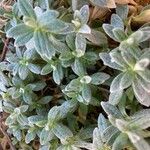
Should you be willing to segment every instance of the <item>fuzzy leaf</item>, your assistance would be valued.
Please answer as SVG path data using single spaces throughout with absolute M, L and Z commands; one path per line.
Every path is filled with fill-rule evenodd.
M 146 92 L 139 82 L 138 79 L 135 79 L 132 85 L 135 95 L 137 99 L 141 104 L 146 106 L 149 107 L 150 105 L 149 97 L 150 95 L 147 91 Z
M 34 19 L 36 19 L 36 15 L 30 3 L 26 0 L 18 0 L 18 6 L 21 13 L 25 16 L 30 17 Z
M 73 136 L 73 135 L 70 129 L 62 124 L 58 123 L 60 124 L 55 125 L 55 127 L 53 129 L 54 134 L 59 138 L 59 139 L 64 140 L 68 138 Z
M 48 131 L 43 128 L 43 129 L 40 134 L 40 144 L 43 145 L 47 144 L 47 143 L 53 139 L 54 135 L 51 131 Z
M 102 73 L 98 72 L 99 73 L 96 73 L 91 76 L 92 80 L 91 83 L 95 85 L 103 84 L 106 80 L 108 80 L 110 76 L 107 74 L 106 73 Z
M 55 50 L 51 43 L 50 42 L 47 34 L 42 32 L 43 31 L 35 31 L 34 36 L 34 41 L 37 52 L 42 56 L 45 56 L 50 58 L 55 55 Z
M 114 106 L 107 102 L 101 102 L 101 104 L 103 108 L 107 114 L 108 115 L 110 115 L 116 118 L 122 118 L 122 114 L 120 112 L 117 108 L 118 107 Z

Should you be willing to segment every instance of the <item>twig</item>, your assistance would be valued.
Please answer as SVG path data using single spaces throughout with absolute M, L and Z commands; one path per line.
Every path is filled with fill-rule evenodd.
M 1 61 L 4 61 L 6 54 L 8 50 L 8 44 L 10 39 L 8 38 L 7 38 L 4 43 L 4 45 L 1 56 Z

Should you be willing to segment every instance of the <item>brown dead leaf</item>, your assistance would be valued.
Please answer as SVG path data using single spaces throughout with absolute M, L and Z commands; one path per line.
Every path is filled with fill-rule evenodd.
M 149 4 L 150 4 L 150 0 L 135 0 L 135 2 L 139 5 L 145 6 Z
M 107 0 L 107 7 L 110 8 L 116 8 L 115 0 Z
M 133 22 L 139 23 L 140 24 L 144 24 L 150 22 L 150 9 L 146 10 L 142 12 L 138 15 L 134 17 L 133 18 Z
M 97 19 L 103 20 L 105 18 L 109 12 L 110 12 L 108 8 L 104 7 L 99 7 L 95 6 L 95 7 L 90 8 L 90 15 L 91 13 L 90 18 L 91 21 Z
M 114 1 L 118 4 L 126 4 L 137 5 L 137 3 L 133 0 L 116 0 Z
M 116 8 L 116 4 L 128 4 L 135 5 L 136 7 L 137 3 L 133 0 L 107 0 L 107 7 L 110 8 Z

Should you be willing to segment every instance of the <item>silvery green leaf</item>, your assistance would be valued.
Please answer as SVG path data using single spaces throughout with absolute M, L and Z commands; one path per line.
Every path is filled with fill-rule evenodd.
M 103 149 L 104 144 L 101 138 L 101 136 L 100 132 L 98 128 L 95 128 L 93 132 L 93 150 Z
M 93 135 L 93 129 L 94 129 L 94 127 L 87 127 L 87 128 L 82 129 L 79 131 L 79 136 L 82 140 L 88 140 L 88 139 L 92 138 L 92 135 Z M 81 109 L 83 108 L 84 109 L 83 111 L 84 114 L 84 111 L 88 107 L 83 104 L 81 106 L 83 106 L 83 107 L 81 107 Z M 84 105 L 84 106 L 83 106 Z M 85 106 L 85 107 L 84 107 Z M 85 109 L 84 109 L 85 108 Z M 81 111 L 82 111 L 82 110 Z
M 29 105 L 23 105 L 19 107 L 20 112 L 22 113 L 27 111 L 29 107 Z
M 0 89 L 1 91 L 6 92 L 7 90 L 4 84 L 2 84 L 4 83 L 0 81 L 0 86 L 1 84 Z
M 148 82 L 150 82 L 150 70 L 147 69 L 143 71 L 137 71 L 137 72 L 142 78 Z
M 140 71 L 144 71 L 149 65 L 150 63 L 150 59 L 146 58 L 144 58 L 136 62 L 135 67 L 134 65 L 134 70 Z
M 23 57 L 25 57 L 27 59 L 33 59 L 34 60 L 36 58 L 37 54 L 35 48 L 31 49 L 28 49 L 24 52 Z
M 109 126 L 103 131 L 102 136 L 102 140 L 106 142 L 107 141 L 109 140 L 111 136 L 118 132 L 118 129 L 115 127 L 111 125 Z
M 130 139 L 133 144 L 137 149 L 138 150 L 144 150 L 142 149 L 146 150 L 149 150 L 150 149 L 150 145 L 148 144 L 144 138 L 137 134 L 136 133 L 128 132 L 129 139 Z
M 100 114 L 98 118 L 98 128 L 100 132 L 101 136 L 103 132 L 109 125 L 107 119 L 102 115 L 104 114 Z
M 123 59 L 121 53 L 118 48 L 117 48 L 113 50 L 109 53 L 112 61 L 113 62 L 117 63 L 119 65 L 124 68 L 128 67 L 126 63 Z
M 39 24 L 40 24 L 42 28 L 51 33 L 56 34 L 67 34 L 68 32 L 72 32 L 73 28 L 71 30 L 71 24 L 67 23 L 64 22 L 60 20 L 55 18 L 56 19 L 50 19 L 50 20 L 46 18 L 43 18 L 43 17 L 42 15 L 40 19 L 39 17 Z M 66 31 L 70 28 L 71 31 Z M 42 17 L 43 19 L 41 19 Z
M 22 137 L 22 134 L 20 130 L 19 129 L 15 129 L 15 132 L 14 130 L 13 135 L 18 139 L 16 140 L 21 141 Z
M 148 92 L 150 92 L 150 83 L 149 82 L 145 82 L 147 81 L 142 78 L 143 77 L 137 76 L 139 82 L 144 89 Z
M 71 149 L 70 146 L 68 146 L 63 145 L 59 146 L 56 150 L 62 150 L 69 149 L 70 150 Z
M 116 10 L 117 15 L 119 15 L 121 19 L 125 20 L 128 16 L 129 9 L 128 5 L 117 5 Z
M 46 64 L 42 69 L 41 71 L 41 75 L 46 75 L 52 72 L 53 70 L 51 66 L 49 65 L 51 64 Z
M 89 65 L 93 64 L 94 65 L 99 58 L 98 57 L 97 53 L 93 52 L 88 51 L 90 52 L 87 51 L 84 56 L 83 58 L 83 60 L 84 58 L 83 63 L 85 63 L 85 65 Z
M 12 82 L 16 87 L 20 87 L 18 86 L 23 85 L 23 81 L 17 76 L 15 76 L 12 78 Z
M 75 50 L 75 41 L 74 43 L 76 36 L 76 35 L 72 33 L 73 34 L 70 34 L 66 35 L 66 42 L 69 47 L 71 50 Z
M 113 144 L 112 149 L 113 150 L 121 150 L 126 147 L 128 147 L 129 143 L 130 143 L 128 138 L 127 134 L 123 133 L 121 133 L 116 139 Z
M 85 37 L 81 34 L 77 34 L 76 37 L 75 41 L 75 45 L 77 53 L 79 53 L 79 55 L 83 56 L 86 50 L 86 41 Z
M 89 19 L 89 15 L 91 15 L 89 13 L 90 9 L 89 11 L 89 6 L 88 5 L 84 5 L 80 10 L 81 19 L 80 17 L 82 24 L 86 24 L 87 23 Z
M 133 120 L 136 119 L 144 118 L 145 117 L 146 118 L 150 116 L 150 109 L 143 109 L 139 111 L 132 115 L 131 117 Z
M 78 31 L 78 33 L 85 34 L 91 34 L 91 28 L 87 25 L 85 24 L 81 26 L 81 27 Z
M 146 48 L 142 51 L 144 51 L 142 55 L 140 56 L 140 60 L 144 59 L 145 58 L 150 59 L 150 49 L 148 48 Z
M 24 93 L 23 94 L 23 99 L 27 104 L 31 104 L 32 102 L 32 97 L 31 93 L 26 92 Z
M 140 30 L 143 34 L 141 38 L 142 39 L 139 39 L 138 43 L 146 41 L 149 39 L 150 39 L 150 34 L 149 36 L 150 32 L 150 27 L 144 27 L 139 30 L 139 32 Z M 138 31 L 137 30 L 137 32 L 138 32 Z
M 75 141 L 75 144 L 73 144 L 77 147 L 84 148 L 82 149 L 87 149 L 91 150 L 92 149 L 92 145 L 94 144 L 90 143 L 80 140 L 81 141 Z
M 21 126 L 22 124 L 23 126 L 28 125 L 28 121 L 27 117 L 21 114 L 17 117 L 17 120 Z
M 82 64 L 79 59 L 75 59 L 75 61 L 73 65 L 72 66 L 73 71 L 79 76 L 83 76 L 85 74 L 85 70 Z
M 99 55 L 100 57 L 103 61 L 104 65 L 105 65 L 118 70 L 124 70 L 124 68 L 117 64 L 118 63 L 112 62 L 112 60 L 109 54 L 102 52 L 104 53 L 100 53 Z
M 123 90 L 118 90 L 114 92 L 112 92 L 110 93 L 109 98 L 109 103 L 113 105 L 117 105 L 120 101 L 123 95 Z
M 51 122 L 56 121 L 60 119 L 60 108 L 57 106 L 53 106 L 55 107 L 52 107 L 48 113 L 48 121 Z
M 36 15 L 30 3 L 26 0 L 18 0 L 18 6 L 21 13 L 25 16 L 30 17 L 34 19 L 36 19 Z
M 33 33 L 33 29 L 30 27 L 29 27 L 24 24 L 18 24 L 17 26 L 10 28 L 6 33 L 8 38 L 9 37 L 18 38 L 18 37 L 32 33 Z
M 133 75 L 129 72 L 125 72 L 122 77 L 121 79 L 120 86 L 121 89 L 125 89 L 129 87 L 132 83 L 133 79 Z
M 56 69 L 54 70 L 53 71 L 53 79 L 55 82 L 56 83 L 59 85 L 60 85 L 61 81 L 62 80 L 64 75 L 63 74 L 63 69 L 61 65 L 57 65 Z
M 32 84 L 28 84 L 32 86 L 30 87 L 32 87 L 33 84 L 33 88 L 31 88 L 33 91 L 39 91 L 43 89 L 46 85 L 47 84 L 43 81 L 38 81 Z
M 127 40 L 121 42 L 119 46 L 119 49 L 121 52 L 124 51 L 128 52 L 129 54 L 130 55 L 136 59 L 139 60 L 139 59 L 142 54 L 142 52 L 140 48 L 134 43 L 133 44 L 133 39 L 128 38 Z
M 29 73 L 29 69 L 25 66 L 20 65 L 18 71 L 19 77 L 23 80 L 25 80 L 27 77 Z
M 75 111 L 76 110 L 77 102 L 78 101 L 72 100 L 67 100 L 69 101 L 65 101 L 60 107 L 60 118 L 62 119 L 66 117 L 68 113 L 71 113 Z
M 74 11 L 77 10 L 78 0 L 71 0 L 72 4 L 71 2 L 72 6 L 71 4 L 72 7 L 73 12 Z
M 59 16 L 59 12 L 55 10 L 48 10 L 44 12 L 40 14 L 41 15 L 37 17 L 39 18 L 36 20 L 38 20 L 40 24 L 47 23 L 51 20 L 54 19 L 55 19 Z
M 137 78 L 136 78 L 133 83 L 132 85 L 134 92 L 135 96 L 140 103 L 145 106 L 149 107 L 150 106 L 150 102 L 149 99 L 150 93 L 149 93 L 146 91 L 145 90 L 141 85 L 138 80 Z
M 107 102 L 101 102 L 101 104 L 104 110 L 107 114 L 108 115 L 110 115 L 114 117 L 115 118 L 122 118 L 122 114 L 121 113 L 116 106 L 114 106 Z
M 29 63 L 28 66 L 29 70 L 34 73 L 36 74 L 40 74 L 41 70 L 41 67 L 40 66 L 35 64 Z
M 50 145 L 49 144 L 41 146 L 39 150 L 49 150 L 50 149 Z
M 89 34 L 84 34 L 84 38 L 85 37 L 94 44 L 97 45 L 101 45 L 99 46 L 106 44 L 107 44 L 107 38 L 104 33 L 101 32 L 96 30 L 91 29 L 91 33 Z
M 131 129 L 135 128 L 136 127 L 142 129 L 146 129 L 150 127 L 150 120 L 148 116 L 148 119 L 146 115 L 141 118 L 136 118 L 129 122 L 128 128 Z
M 35 49 L 34 38 L 32 37 L 25 45 L 27 49 Z
M 89 85 L 84 85 L 82 91 L 82 95 L 83 99 L 87 102 L 85 103 L 89 103 L 91 100 L 92 96 L 91 89 Z
M 119 91 L 124 89 L 121 88 L 121 81 L 124 76 L 124 72 L 122 73 L 121 73 L 113 79 L 113 80 L 110 86 L 110 92 L 115 92 L 119 90 Z
M 10 118 L 10 116 L 8 117 L 7 118 L 5 122 L 6 125 L 11 125 L 15 123 L 16 122 L 16 118 L 12 117 L 12 114 Z M 5 109 L 4 110 L 5 112 Z M 11 111 L 11 113 L 12 113 L 12 112 Z
M 33 36 L 33 32 L 28 32 L 26 33 L 21 35 L 16 38 L 14 45 L 17 46 L 22 46 L 26 44 Z
M 39 100 L 40 105 L 41 104 L 47 104 L 51 101 L 53 97 L 51 96 L 46 96 L 42 98 Z
M 114 28 L 112 31 L 116 39 L 120 42 L 127 39 L 127 37 L 123 30 L 119 28 Z
M 54 136 L 53 132 L 49 130 L 45 130 L 45 128 L 43 128 L 40 134 L 40 144 L 43 145 L 47 144 L 48 142 L 52 140 Z
M 135 65 L 136 61 L 135 57 L 128 51 L 126 50 L 121 50 L 121 54 L 125 62 L 131 67 L 133 67 Z
M 18 58 L 22 59 L 23 55 L 23 54 L 20 48 L 18 47 L 16 47 L 16 54 Z
M 64 124 L 58 123 L 60 124 L 57 123 L 52 130 L 53 130 L 53 132 L 59 139 L 64 140 L 73 136 L 73 134 L 70 129 L 66 126 L 62 125 Z
M 13 94 L 12 92 L 12 98 L 15 99 L 19 98 L 21 95 L 21 94 L 17 89 L 16 92 L 15 90 Z
M 15 108 L 12 104 L 4 101 L 3 104 L 3 110 L 8 113 L 13 113 L 13 112 Z M 5 121 L 5 123 L 6 123 L 6 122 Z
M 104 82 L 110 78 L 110 76 L 108 74 L 99 72 L 97 73 L 96 73 L 92 75 L 91 76 L 92 80 L 91 83 L 95 85 L 103 84 Z
M 43 31 L 37 31 L 35 32 L 34 33 L 34 39 L 35 47 L 37 51 L 41 56 L 45 56 L 50 58 L 55 55 L 55 50 L 51 43 L 50 42 L 47 34 L 42 32 Z
M 111 38 L 116 41 L 118 41 L 114 35 L 113 31 L 114 27 L 112 25 L 108 24 L 103 24 L 103 26 L 102 26 L 107 35 Z
M 68 61 L 75 58 L 74 57 L 74 56 L 71 51 L 66 51 L 62 53 L 61 52 L 59 59 L 63 61 Z
M 11 66 L 12 65 L 8 66 L 8 70 L 12 70 L 10 69 L 9 68 L 9 67 L 13 67 L 12 72 L 13 76 L 16 76 L 18 72 L 19 68 L 20 65 L 18 64 L 14 64 L 14 67 L 13 65 Z
M 120 134 L 120 133 L 119 129 L 118 131 L 114 132 L 107 141 L 106 144 L 107 146 L 108 144 L 108 146 L 113 144 L 116 139 Z
M 25 137 L 25 141 L 28 145 L 32 140 L 34 140 L 36 136 L 36 133 L 34 132 L 28 132 Z
M 81 95 L 78 94 L 77 99 L 80 103 L 82 103 L 86 104 L 85 100 L 84 99 Z
M 47 123 L 46 116 L 35 115 L 33 116 L 28 117 L 28 120 L 29 124 L 34 124 L 38 125 L 38 123 L 43 122 L 45 123 L 45 119 Z
M 66 44 L 58 40 L 53 36 L 49 36 L 49 40 L 50 40 L 54 48 L 60 53 L 64 53 L 70 50 Z
M 137 31 L 133 33 L 129 36 L 128 41 L 131 40 L 131 42 L 135 43 L 136 43 L 136 44 L 141 42 L 144 37 L 144 35 L 142 31 L 140 30 Z M 132 42 L 132 40 L 133 40 L 133 41 Z M 133 43 L 131 43 L 131 44 L 132 44 Z
M 124 28 L 124 24 L 121 18 L 116 14 L 112 14 L 111 19 L 111 25 L 115 28 L 119 28 L 123 30 Z
M 68 85 L 67 85 L 65 89 L 69 91 L 71 90 L 72 91 L 77 91 L 81 89 L 81 84 L 79 80 L 77 79 L 72 80 Z

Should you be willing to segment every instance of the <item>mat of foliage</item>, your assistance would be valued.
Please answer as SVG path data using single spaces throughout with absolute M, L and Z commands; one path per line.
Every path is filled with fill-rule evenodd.
M 1 52 L 0 73 L 0 143 L 0 149 L 7 150 L 88 150 L 150 150 L 150 55 L 150 9 L 149 0 L 44 0 L 0 0 L 0 48 Z

